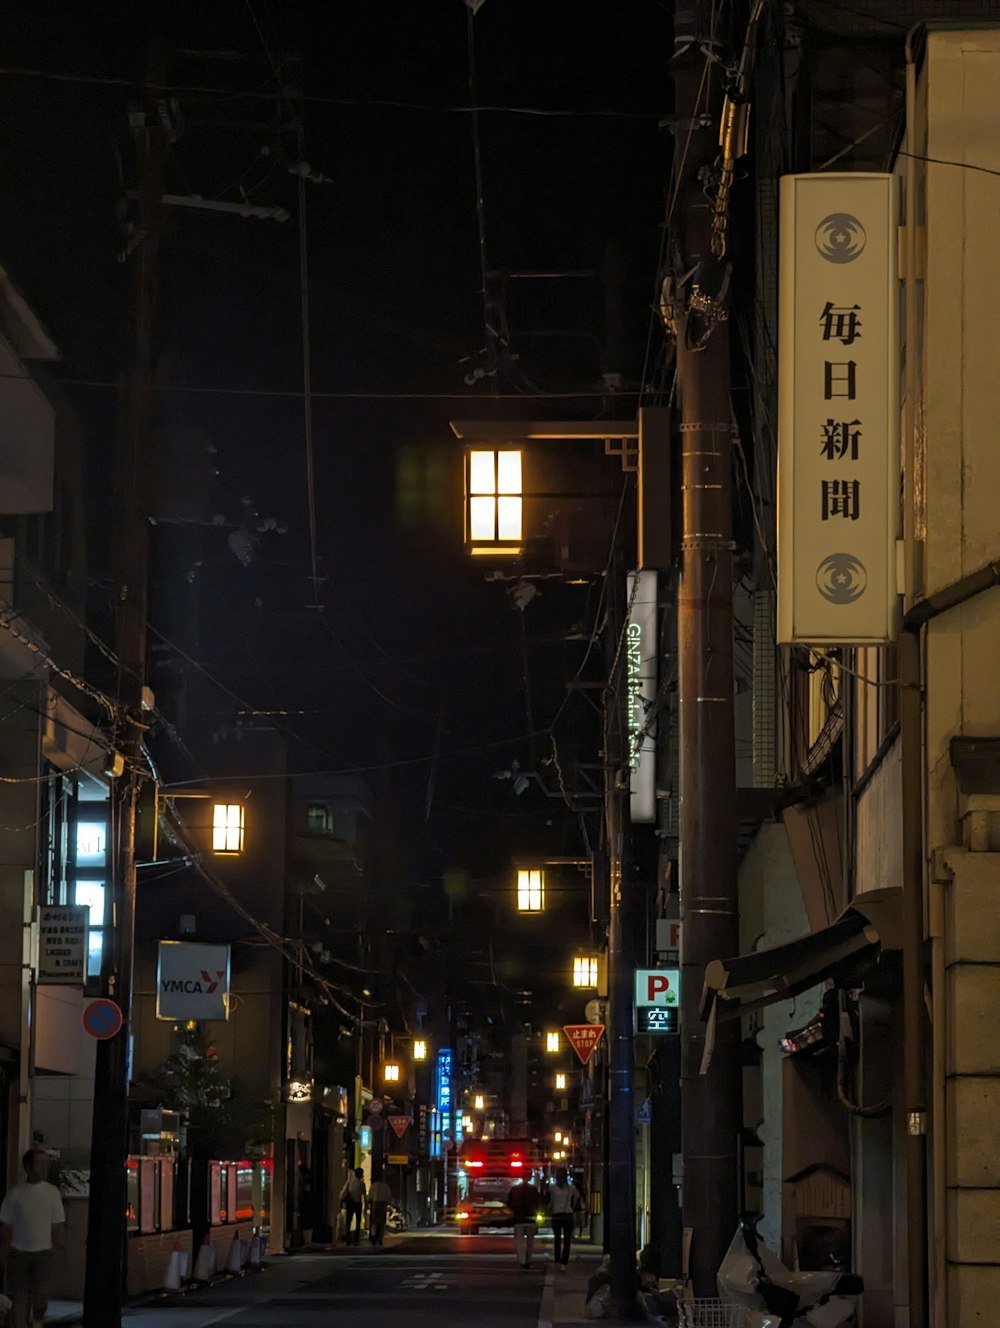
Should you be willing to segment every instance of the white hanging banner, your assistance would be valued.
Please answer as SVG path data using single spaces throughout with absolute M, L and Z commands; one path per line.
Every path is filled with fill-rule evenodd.
M 632 823 L 653 823 L 656 818 L 655 779 L 656 771 L 656 718 L 655 711 L 658 677 L 657 597 L 657 574 L 654 569 L 628 573 L 628 597 L 630 604 L 625 643 L 627 690 L 630 785 L 630 814 Z
M 785 644 L 879 644 L 895 639 L 898 612 L 895 547 L 899 522 L 899 369 L 897 240 L 898 236 L 898 180 L 893 174 L 823 173 L 782 177 L 780 198 L 778 518 L 778 640 Z

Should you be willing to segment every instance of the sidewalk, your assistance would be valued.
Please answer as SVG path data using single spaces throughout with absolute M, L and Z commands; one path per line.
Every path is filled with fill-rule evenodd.
M 600 1264 L 601 1252 L 578 1246 L 574 1247 L 566 1275 L 562 1273 L 550 1258 L 546 1268 L 538 1328 L 582 1328 L 595 1322 L 587 1316 L 586 1304 L 587 1284 Z

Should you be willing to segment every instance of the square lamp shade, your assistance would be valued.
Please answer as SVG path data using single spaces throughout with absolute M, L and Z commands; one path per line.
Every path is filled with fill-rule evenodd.
M 573 962 L 573 987 L 583 989 L 596 988 L 598 984 L 598 956 L 589 954 L 575 956 Z
M 471 554 L 480 556 L 494 554 L 518 555 L 522 551 L 523 525 L 522 454 L 520 450 L 490 450 L 476 449 L 466 452 L 466 544 Z
M 517 875 L 517 908 L 519 912 L 533 913 L 544 911 L 544 872 L 539 869 L 519 869 Z
M 227 804 L 215 803 L 213 809 L 213 819 L 212 838 L 213 850 L 216 854 L 237 854 L 242 851 L 244 838 L 244 808 L 242 804 Z

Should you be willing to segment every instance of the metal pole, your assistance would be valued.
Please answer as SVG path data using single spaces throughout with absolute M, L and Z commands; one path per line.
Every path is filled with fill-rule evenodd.
M 118 1003 L 124 1021 L 117 1036 L 97 1043 L 83 1318 L 84 1328 L 120 1328 L 126 1233 L 126 1164 L 128 1148 L 128 1052 L 132 1029 L 132 981 L 136 890 L 135 837 L 137 804 L 142 781 L 142 704 L 145 685 L 151 388 L 153 359 L 152 344 L 158 243 L 162 211 L 161 163 L 165 152 L 165 132 L 157 111 L 155 93 L 145 92 L 142 109 L 131 114 L 138 168 L 139 221 L 134 259 L 135 301 L 133 310 L 131 363 L 122 398 L 121 453 L 117 477 L 120 484 L 121 577 L 117 640 L 120 669 L 120 699 L 123 721 L 118 748 L 125 761 L 123 774 L 111 784 L 113 862 L 106 913 L 114 943 L 105 949 L 102 971 L 102 992 Z
M 676 11 L 674 218 L 677 280 L 677 369 L 682 497 L 682 566 L 678 592 L 679 731 L 681 763 L 680 866 L 683 927 L 681 1023 L 683 1173 L 683 1223 L 690 1240 L 690 1271 L 696 1296 L 716 1295 L 716 1272 L 739 1219 L 737 1144 L 742 1122 L 739 1023 L 720 1024 L 707 1074 L 702 1073 L 707 1034 L 699 1015 L 704 969 L 709 960 L 739 953 L 736 859 L 730 369 L 727 323 L 712 318 L 699 298 L 721 289 L 721 258 L 712 252 L 712 206 L 704 190 L 718 156 L 719 97 L 712 4 L 699 0 Z
M 619 648 L 623 627 L 621 596 L 623 584 L 617 549 L 607 576 L 608 640 L 612 653 L 612 667 L 604 713 L 605 749 L 605 812 L 610 871 L 609 972 L 608 1168 L 605 1182 L 613 1314 L 622 1320 L 637 1316 L 635 1144 L 633 986 L 635 917 L 634 886 L 628 876 L 627 763 L 625 735 L 626 701 L 622 665 L 625 653 Z

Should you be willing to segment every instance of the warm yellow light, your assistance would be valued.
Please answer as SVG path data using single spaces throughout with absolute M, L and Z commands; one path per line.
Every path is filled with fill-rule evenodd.
M 555 1079 L 555 1086 L 556 1090 L 566 1090 L 566 1074 L 561 1072 L 556 1074 Z
M 421 1039 L 415 1039 L 413 1046 L 413 1057 L 414 1061 L 426 1061 L 428 1054 L 427 1044 L 425 1040 Z
M 469 457 L 469 495 L 488 495 L 492 496 L 497 493 L 496 470 L 496 453 L 492 451 L 471 451 Z
M 556 1031 L 551 1031 L 546 1033 L 546 1052 L 553 1053 L 560 1051 L 560 1034 Z
M 516 495 L 520 497 L 522 493 L 521 451 L 501 451 L 496 454 L 497 462 L 497 493 L 503 495 Z
M 474 1096 L 474 1109 L 481 1111 L 485 1109 L 485 1097 L 481 1093 Z
M 596 955 L 580 955 L 573 958 L 573 986 L 577 988 L 597 988 L 598 960 Z
M 467 490 L 469 542 L 483 541 L 510 546 L 523 538 L 523 501 L 521 452 L 516 450 L 494 451 L 476 451 L 469 452 Z M 478 547 L 472 552 L 481 553 L 488 551 Z
M 400 1066 L 398 1063 L 391 1062 L 384 1065 L 384 1080 L 387 1082 L 399 1082 L 401 1073 Z
M 518 497 L 498 497 L 497 502 L 497 538 L 502 541 L 516 541 L 522 539 L 522 499 Z
M 473 1128 L 474 1123 L 472 1117 L 467 1115 L 462 1118 L 463 1129 L 470 1132 Z
M 563 1137 L 561 1131 L 555 1131 L 554 1136 L 554 1143 L 560 1143 Z
M 220 854 L 235 854 L 242 852 L 244 839 L 244 807 L 240 804 L 214 804 L 213 813 L 213 851 Z
M 544 910 L 544 872 L 538 869 L 519 869 L 517 875 L 517 906 L 519 912 L 538 912 Z

